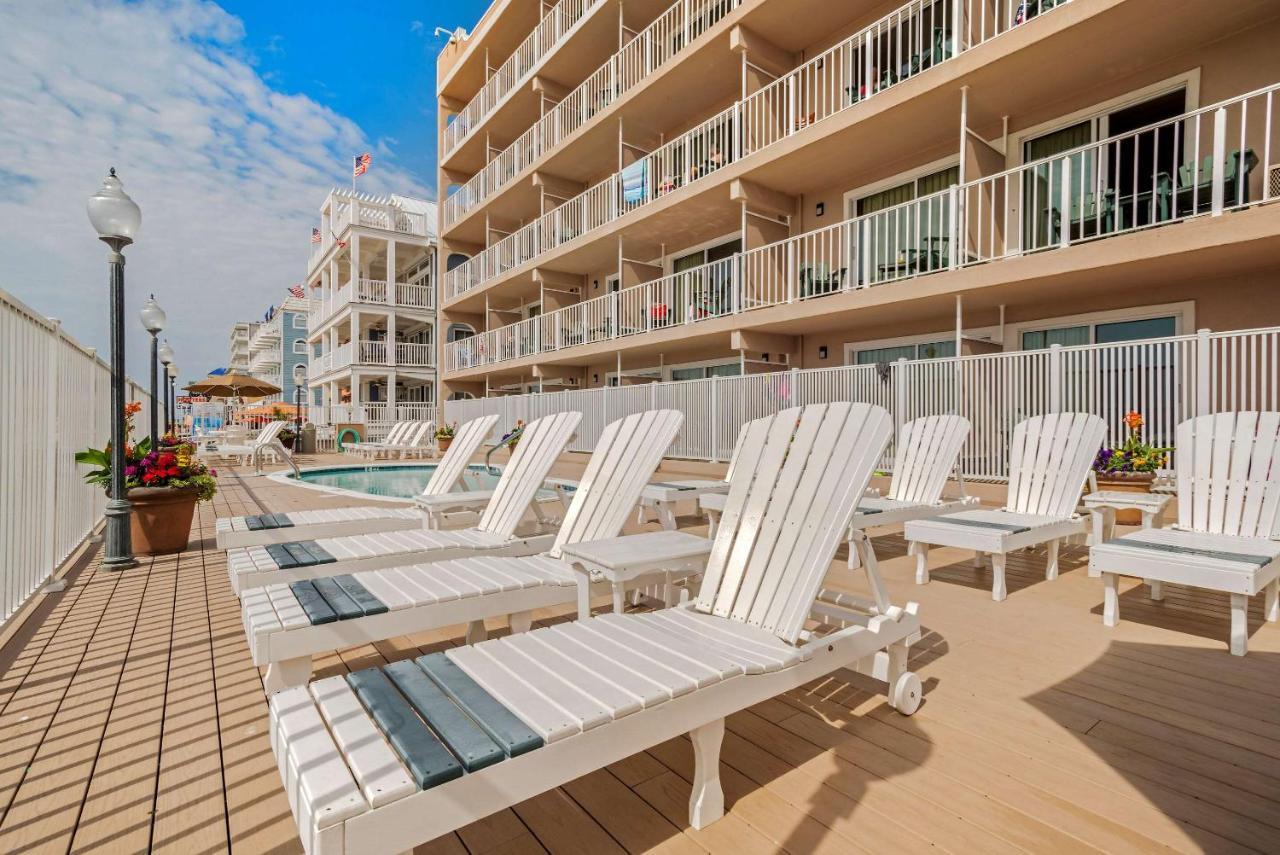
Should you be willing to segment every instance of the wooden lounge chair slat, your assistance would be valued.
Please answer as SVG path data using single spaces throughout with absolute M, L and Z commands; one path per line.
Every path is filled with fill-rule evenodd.
M 543 648 L 531 640 L 538 632 L 531 632 L 495 639 L 480 645 L 481 649 L 510 667 L 516 667 L 521 678 L 533 682 L 546 694 L 568 709 L 588 720 L 605 720 L 633 713 L 642 708 L 639 699 L 587 670 L 554 656 L 548 658 Z
M 652 646 L 628 638 L 624 645 L 613 635 L 602 632 L 590 622 L 581 620 L 548 628 L 548 631 L 559 632 L 597 650 L 602 654 L 619 663 L 648 674 L 663 684 L 674 697 L 719 682 L 719 674 L 714 670 L 701 664 L 671 659 L 654 650 Z
M 677 638 L 645 622 L 627 620 L 627 616 L 614 613 L 605 613 L 588 622 L 585 628 L 593 632 L 598 631 L 600 625 L 609 626 L 616 625 L 624 637 L 630 636 L 634 648 L 639 652 L 659 657 L 673 666 L 689 672 L 689 665 L 701 672 L 711 671 L 712 678 L 703 685 L 737 676 L 744 672 L 743 666 L 734 660 L 719 654 L 707 646 L 701 646 L 685 638 Z
M 581 731 L 582 721 L 556 704 L 535 688 L 521 681 L 514 680 L 509 672 L 490 658 L 480 653 L 476 647 L 460 647 L 446 651 L 447 657 L 496 700 L 517 715 L 547 744 Z
M 520 635 L 525 652 L 543 667 L 572 680 L 614 710 L 615 717 L 637 711 L 646 706 L 666 699 L 667 695 L 652 684 L 637 680 L 622 679 L 614 666 L 601 657 L 589 655 L 584 657 L 578 653 L 579 647 L 571 656 L 563 637 L 541 632 L 533 632 Z
M 496 700 L 443 653 L 439 652 L 418 657 L 414 662 L 448 697 L 471 717 L 508 756 L 515 757 L 539 747 L 544 741 L 518 717 Z
M 363 610 L 331 577 L 313 580 L 309 583 L 328 605 L 339 620 L 346 620 L 363 616 Z
M 464 768 L 419 717 L 408 702 L 380 669 L 374 668 L 352 672 L 345 677 L 407 768 L 419 788 L 426 789 L 461 776 Z
M 352 578 L 357 581 L 391 611 L 397 611 L 414 605 L 414 600 L 389 581 L 384 571 L 366 571 L 362 573 L 353 574 Z
M 329 577 L 355 604 L 364 616 L 384 613 L 389 610 L 387 605 L 382 602 L 358 580 L 351 575 Z
M 496 639 L 474 645 L 472 649 L 506 672 L 505 681 L 521 683 L 531 687 L 541 695 L 572 718 L 579 730 L 588 730 L 607 722 L 613 717 L 612 710 L 599 700 L 581 689 L 544 670 L 531 672 L 529 658 L 518 653 L 520 640 L 516 640 L 515 645 L 504 644 L 502 639 Z
M 412 661 L 400 661 L 383 666 L 382 670 L 460 763 L 468 773 L 504 760 L 507 754 L 469 716 L 453 703 L 425 673 Z
M 592 668 L 603 674 L 616 674 L 617 681 L 625 685 L 642 698 L 644 706 L 648 707 L 669 699 L 677 694 L 690 691 L 694 684 L 657 663 L 647 660 L 624 649 L 601 650 L 595 644 L 596 638 L 565 631 L 567 626 L 557 625 L 537 634 L 540 642 L 554 649 L 561 654 Z
M 312 625 L 320 625 L 338 620 L 337 614 L 334 610 L 325 600 L 316 588 L 313 581 L 307 580 L 290 583 L 289 588 L 306 614 L 307 618 Z
M 366 800 L 375 808 L 416 792 L 417 786 L 343 677 L 334 676 L 311 683 L 309 689 L 335 741 Z
M 414 605 L 424 605 L 440 602 L 443 595 L 448 599 L 456 599 L 456 594 L 449 589 L 439 588 L 435 590 L 429 590 L 416 577 L 421 577 L 423 565 L 411 565 L 406 567 L 396 568 L 391 568 L 377 572 L 382 574 L 384 578 L 413 600 Z

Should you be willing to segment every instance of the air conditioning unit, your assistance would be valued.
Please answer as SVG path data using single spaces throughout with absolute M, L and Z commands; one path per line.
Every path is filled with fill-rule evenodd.
M 1267 179 L 1267 199 L 1273 199 L 1280 198 L 1280 165 L 1274 165 L 1269 168 Z

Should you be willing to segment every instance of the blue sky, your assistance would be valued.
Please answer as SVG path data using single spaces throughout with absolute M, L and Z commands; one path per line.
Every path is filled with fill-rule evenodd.
M 351 155 L 369 149 L 375 161 L 360 190 L 435 197 L 434 76 L 436 54 L 444 42 L 432 29 L 474 26 L 486 2 L 267 3 L 194 0 L 42 0 L 38 16 L 19 3 L 0 2 L 0 148 L 7 153 L 0 177 L 0 286 L 47 316 L 59 318 L 70 335 L 105 352 L 107 337 L 104 249 L 89 228 L 83 205 L 112 165 L 144 212 L 142 230 L 127 254 L 128 373 L 145 378 L 146 343 L 135 313 L 151 292 L 170 315 L 167 331 L 185 382 L 225 363 L 228 328 L 237 320 L 257 318 L 306 275 L 310 230 L 328 188 L 348 184 Z

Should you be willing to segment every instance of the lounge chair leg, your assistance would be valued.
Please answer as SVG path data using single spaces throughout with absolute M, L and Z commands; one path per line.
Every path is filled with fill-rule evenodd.
M 531 627 L 533 618 L 533 614 L 531 610 L 512 613 L 508 617 L 509 626 L 512 634 L 527 632 Z
M 708 538 L 713 539 L 715 537 L 719 521 L 719 511 L 707 510 L 706 513 L 708 520 Z
M 1247 595 L 1232 593 L 1231 598 L 1231 626 L 1230 653 L 1237 656 L 1245 656 L 1247 648 L 1247 612 L 1249 599 Z
M 1163 582 L 1155 579 L 1147 580 L 1149 587 L 1149 592 L 1150 598 L 1154 601 L 1160 601 L 1164 599 L 1163 588 Z
M 585 620 L 591 616 L 591 607 L 590 598 L 591 594 L 589 581 L 585 578 L 579 578 L 577 589 L 578 614 L 577 616 L 578 620 Z
M 1117 625 L 1119 618 L 1118 583 L 1118 574 L 1103 572 L 1102 576 L 1104 587 L 1104 597 L 1103 622 L 1105 626 L 1112 627 Z
M 907 546 L 907 550 L 906 554 L 911 557 L 914 557 L 916 549 L 916 542 L 910 541 Z
M 276 661 L 269 664 L 264 678 L 264 690 L 268 696 L 284 689 L 306 684 L 312 673 L 312 663 L 310 655 L 292 659 Z
M 1047 551 L 1046 580 L 1052 581 L 1058 578 L 1059 564 L 1059 560 L 1060 540 L 1054 539 L 1047 544 Z
M 535 497 L 530 506 L 534 516 L 540 528 L 544 530 L 549 527 L 549 521 L 541 507 L 539 499 Z
M 614 583 L 612 586 L 612 596 L 613 612 L 620 614 L 625 613 L 625 590 L 621 583 Z
M 484 620 L 473 620 L 468 625 L 465 636 L 465 643 L 470 645 L 484 641 L 487 637 L 487 630 Z
M 667 503 L 660 503 L 656 509 L 659 520 L 664 530 L 673 531 L 678 528 L 677 522 L 673 506 Z
M 973 567 L 976 569 L 983 569 L 985 566 L 985 556 L 983 552 L 979 551 L 975 551 L 973 559 Z
M 691 731 L 690 736 L 694 750 L 695 765 L 690 805 L 690 823 L 693 828 L 700 829 L 721 818 L 724 813 L 724 800 L 719 773 L 719 755 L 725 729 L 724 719 L 720 718 Z
M 993 552 L 991 555 L 993 579 L 992 597 L 995 602 L 1005 601 L 1007 595 L 1005 567 L 1006 563 L 1006 554 Z
M 930 576 L 928 566 L 928 555 L 929 547 L 927 543 L 921 542 L 916 542 L 916 583 L 921 585 L 926 584 L 930 581 Z
M 847 548 L 848 552 L 847 559 L 847 569 L 853 570 L 860 566 L 860 557 L 857 545 L 856 533 L 852 530 L 848 533 L 847 542 Z
M 1280 577 L 1270 583 L 1265 590 L 1265 608 L 1264 613 L 1266 621 L 1273 622 L 1280 620 Z

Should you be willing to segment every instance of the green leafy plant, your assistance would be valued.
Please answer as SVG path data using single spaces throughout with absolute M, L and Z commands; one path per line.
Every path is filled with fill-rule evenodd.
M 1139 432 L 1145 422 L 1141 414 L 1134 410 L 1125 415 L 1125 423 L 1129 430 L 1128 436 L 1121 445 L 1110 448 L 1105 447 L 1099 450 L 1093 465 L 1095 472 L 1103 474 L 1153 473 L 1166 465 L 1168 455 L 1174 447 L 1156 447 L 1141 439 Z
M 451 439 L 456 435 L 457 423 L 451 424 L 443 424 L 438 427 L 435 433 L 436 439 Z
M 134 445 L 125 444 L 125 490 L 141 487 L 181 489 L 194 487 L 199 501 L 210 501 L 217 492 L 216 473 L 197 458 L 195 445 L 169 435 L 161 438 L 156 449 L 152 450 L 149 436 Z M 109 493 L 112 479 L 111 445 L 101 449 L 90 448 L 75 454 L 76 463 L 96 467 L 85 475 L 85 482 L 100 487 Z M 138 402 L 132 402 L 125 407 L 126 436 L 131 432 L 133 416 L 142 408 Z

